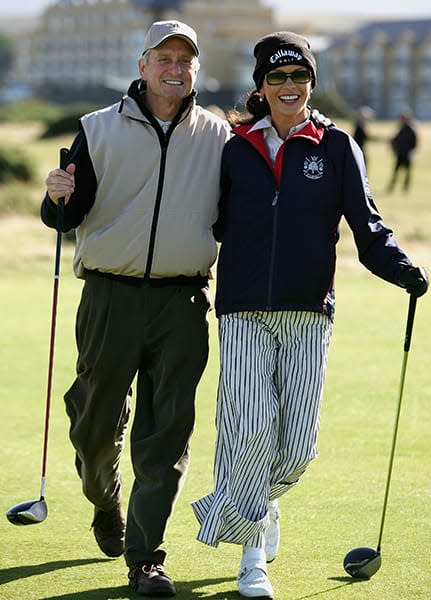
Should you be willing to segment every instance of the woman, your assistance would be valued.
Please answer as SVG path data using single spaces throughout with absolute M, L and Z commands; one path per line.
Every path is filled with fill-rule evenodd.
M 222 193 L 219 219 L 215 227 L 216 236 L 222 242 L 218 265 L 216 307 L 219 323 L 221 366 L 218 396 L 215 491 L 192 504 L 200 525 L 198 540 L 215 547 L 221 541 L 242 545 L 243 553 L 238 577 L 239 593 L 246 597 L 274 597 L 265 562 L 274 559 L 278 544 L 277 499 L 296 484 L 315 455 L 321 398 L 334 312 L 335 247 L 339 222 L 343 215 L 353 231 L 361 262 L 374 274 L 418 296 L 426 292 L 428 284 L 425 270 L 413 267 L 384 224 L 372 200 L 361 151 L 352 138 L 307 106 L 316 81 L 316 61 L 305 38 L 290 32 L 278 32 L 260 39 L 254 49 L 256 64 L 253 75 L 256 88 L 249 96 L 246 116 L 237 115 L 233 138 L 225 146 L 222 164 Z

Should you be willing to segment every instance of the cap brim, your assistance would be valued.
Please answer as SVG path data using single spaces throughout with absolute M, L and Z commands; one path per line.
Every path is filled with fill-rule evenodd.
M 185 35 L 181 34 L 175 34 L 169 34 L 165 36 L 155 44 L 151 46 L 150 46 L 146 49 L 155 49 L 167 40 L 171 38 L 180 38 L 185 40 L 192 48 L 197 56 L 199 56 L 199 49 L 196 45 L 192 40 L 192 39 Z

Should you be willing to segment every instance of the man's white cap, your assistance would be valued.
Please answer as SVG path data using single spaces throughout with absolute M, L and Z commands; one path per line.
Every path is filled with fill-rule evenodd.
M 158 21 L 153 23 L 148 31 L 144 41 L 144 45 L 142 53 L 145 53 L 147 50 L 155 48 L 168 39 L 172 37 L 179 37 L 185 39 L 193 49 L 196 55 L 199 56 L 199 50 L 197 42 L 197 34 L 191 27 L 177 20 L 171 20 L 167 21 Z

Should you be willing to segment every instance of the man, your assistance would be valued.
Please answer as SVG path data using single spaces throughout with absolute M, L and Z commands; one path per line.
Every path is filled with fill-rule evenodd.
M 58 199 L 65 197 L 63 232 L 76 227 L 75 274 L 85 281 L 76 324 L 78 355 L 76 380 L 64 396 L 70 423 L 70 437 L 76 451 L 76 464 L 86 496 L 94 506 L 93 532 L 102 551 L 109 556 L 125 555 L 131 587 L 143 596 L 173 596 L 176 592 L 172 581 L 164 572 L 165 552 L 161 549 L 167 523 L 187 468 L 190 436 L 193 428 L 195 391 L 208 357 L 207 298 L 208 272 L 216 257 L 216 245 L 211 228 L 216 219 L 221 151 L 231 132 L 228 122 L 196 105 L 194 87 L 199 67 L 196 31 L 179 21 L 159 21 L 150 26 L 138 64 L 140 79 L 133 82 L 121 102 L 81 118 L 81 128 L 72 145 L 66 169 L 55 169 L 47 176 L 47 193 L 40 213 L 45 224 L 55 228 Z M 129 413 L 130 388 L 136 376 L 136 408 L 131 434 L 131 454 L 135 478 L 128 505 L 127 527 L 121 503 L 121 480 L 119 465 Z
M 375 138 L 369 135 L 367 127 L 369 120 L 373 118 L 374 112 L 370 107 L 366 106 L 361 106 L 358 111 L 358 113 L 353 134 L 353 137 L 364 154 L 364 159 L 367 163 L 366 150 L 365 145 L 366 147 L 367 142 Z
M 392 149 L 395 156 L 395 162 L 391 179 L 388 189 L 389 193 L 393 191 L 397 180 L 398 174 L 403 168 L 404 174 L 403 190 L 407 192 L 410 186 L 412 160 L 413 154 L 417 146 L 417 135 L 410 110 L 406 109 L 399 114 L 399 128 L 397 134 L 390 140 Z

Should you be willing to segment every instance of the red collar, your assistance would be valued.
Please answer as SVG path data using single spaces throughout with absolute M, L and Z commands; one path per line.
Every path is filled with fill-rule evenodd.
M 313 143 L 317 145 L 319 144 L 324 134 L 324 127 L 318 127 L 310 120 L 307 125 L 290 137 L 287 141 L 299 137 L 303 137 L 310 140 Z M 249 140 L 253 145 L 256 138 L 262 137 L 262 130 L 257 130 L 249 133 L 250 129 L 254 126 L 254 123 L 243 125 L 239 125 L 233 129 L 233 133 Z
M 263 130 L 261 129 L 250 132 L 250 130 L 254 125 L 254 123 L 239 126 L 233 129 L 233 133 L 248 141 L 262 155 L 273 171 L 276 178 L 277 184 L 279 184 L 281 175 L 281 169 L 283 153 L 285 145 L 291 140 L 297 138 L 305 138 L 317 146 L 321 141 L 325 131 L 323 127 L 318 127 L 310 120 L 305 127 L 291 136 L 283 143 L 278 152 L 274 166 L 272 164 L 263 134 Z

